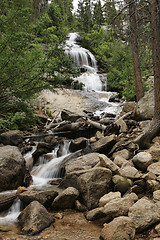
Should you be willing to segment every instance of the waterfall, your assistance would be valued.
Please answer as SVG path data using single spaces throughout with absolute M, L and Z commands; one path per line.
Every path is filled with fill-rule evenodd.
M 0 224 L 12 224 L 17 221 L 17 219 L 21 211 L 20 210 L 21 206 L 21 202 L 20 199 L 17 198 L 14 202 L 12 206 L 10 208 L 6 213 L 5 215 L 5 212 L 2 212 L 0 215 Z
M 74 63 L 76 66 L 80 66 L 85 72 L 82 75 L 75 79 L 76 80 L 77 80 L 85 85 L 84 89 L 90 90 L 101 91 L 102 89 L 102 83 L 99 76 L 97 72 L 98 70 L 96 60 L 93 54 L 88 50 L 78 45 L 77 40 L 79 36 L 78 33 L 69 33 L 68 36 L 68 38 L 66 42 L 65 52 L 68 57 L 73 59 Z
M 60 146 L 52 151 L 52 153 L 49 153 L 39 159 L 39 165 L 34 167 L 31 173 L 32 175 L 33 180 L 33 184 L 31 187 L 41 188 L 43 186 L 47 185 L 49 181 L 57 178 L 61 178 L 61 174 L 62 170 L 61 164 L 64 158 L 69 155 L 69 142 L 64 142 L 62 146 Z M 62 148 L 61 151 L 61 156 L 59 157 L 57 157 L 57 153 L 60 148 Z

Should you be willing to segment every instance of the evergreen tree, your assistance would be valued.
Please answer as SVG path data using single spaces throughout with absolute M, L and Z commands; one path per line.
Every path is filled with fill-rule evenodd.
M 93 20 L 94 25 L 96 25 L 97 29 L 100 30 L 101 26 L 104 22 L 103 12 L 102 9 L 101 2 L 100 0 L 96 3 L 95 3 L 94 7 Z

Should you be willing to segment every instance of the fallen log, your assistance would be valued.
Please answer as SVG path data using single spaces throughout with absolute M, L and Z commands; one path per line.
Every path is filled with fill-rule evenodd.
M 100 130 L 104 131 L 106 128 L 106 126 L 100 123 L 93 121 L 89 119 L 86 119 L 85 122 L 90 125 Z
M 14 201 L 17 197 L 17 195 L 15 192 L 14 194 L 2 195 L 0 197 L 0 212 L 4 211 L 10 208 Z

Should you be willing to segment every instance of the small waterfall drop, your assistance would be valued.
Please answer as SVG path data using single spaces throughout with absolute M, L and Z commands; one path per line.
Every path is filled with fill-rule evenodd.
M 101 91 L 102 89 L 102 83 L 98 74 L 97 73 L 98 70 L 96 60 L 93 54 L 88 50 L 78 45 L 77 40 L 79 36 L 78 33 L 69 33 L 68 35 L 68 39 L 66 42 L 65 52 L 68 57 L 73 59 L 74 62 L 76 66 L 80 66 L 85 72 L 80 76 L 75 79 L 76 80 L 77 80 L 85 85 L 84 89 L 89 90 Z
M 6 213 L 4 212 L 3 211 L 0 215 L 0 224 L 12 224 L 17 221 L 17 219 L 21 211 L 21 203 L 20 199 L 17 198 L 14 202 L 10 208 Z
M 51 180 L 58 179 L 56 178 L 61 178 L 61 173 L 63 170 L 61 166 L 61 164 L 64 158 L 69 155 L 69 142 L 64 142 L 64 144 L 62 146 L 61 152 L 61 156 L 57 158 L 57 154 L 60 146 L 59 147 L 54 149 L 52 153 L 48 153 L 45 157 L 41 157 L 39 160 L 39 165 L 34 167 L 31 173 L 32 174 L 33 182 L 31 188 L 33 187 L 40 188 L 43 186 L 48 185 L 48 182 Z

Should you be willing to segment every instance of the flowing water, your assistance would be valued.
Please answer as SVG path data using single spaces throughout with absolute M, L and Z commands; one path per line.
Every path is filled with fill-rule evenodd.
M 93 104 L 97 104 L 97 101 L 99 101 L 98 105 L 98 109 L 95 111 L 95 115 L 100 116 L 107 112 L 112 114 L 118 115 L 121 109 L 120 104 L 118 103 L 110 103 L 109 98 L 115 93 L 102 91 L 104 84 L 102 81 L 103 79 L 102 75 L 98 74 L 98 70 L 96 60 L 94 56 L 90 51 L 86 49 L 81 47 L 77 42 L 79 35 L 76 33 L 70 33 L 66 42 L 65 52 L 69 58 L 73 58 L 75 65 L 80 66 L 85 72 L 75 79 L 84 84 L 84 90 L 81 95 L 93 99 Z M 40 157 L 38 165 L 33 167 L 32 153 L 36 150 L 36 146 L 33 147 L 32 151 L 24 155 L 26 161 L 26 165 L 30 170 L 32 169 L 31 173 L 33 180 L 33 184 L 28 188 L 33 189 L 43 189 L 49 186 L 49 182 L 53 180 L 61 177 L 61 170 L 62 172 L 61 164 L 64 158 L 69 155 L 69 142 L 64 142 L 64 144 L 55 148 L 52 152 Z M 9 223 L 13 223 L 17 218 L 20 212 L 20 200 L 16 200 L 12 206 L 7 213 L 3 212 L 0 216 L 0 224 L 8 222 Z M 58 157 L 58 152 L 61 147 L 61 155 L 62 156 Z
M 93 104 L 97 105 L 96 101 L 99 102 L 97 111 L 95 108 L 95 115 L 98 116 L 103 116 L 105 112 L 106 113 L 111 113 L 115 115 L 116 116 L 118 116 L 121 110 L 121 107 L 119 103 L 114 103 L 109 102 L 109 98 L 115 94 L 116 93 L 110 92 L 106 92 L 107 88 L 107 78 L 105 74 L 98 74 L 98 69 L 96 60 L 93 54 L 88 50 L 80 46 L 78 41 L 80 37 L 77 33 L 68 33 L 68 38 L 66 42 L 65 52 L 68 57 L 73 59 L 75 65 L 80 67 L 85 72 L 75 79 L 84 84 L 83 90 L 85 90 L 82 94 L 89 98 L 93 101 Z M 90 94 L 89 91 L 92 91 Z M 94 90 L 95 93 L 93 93 Z

